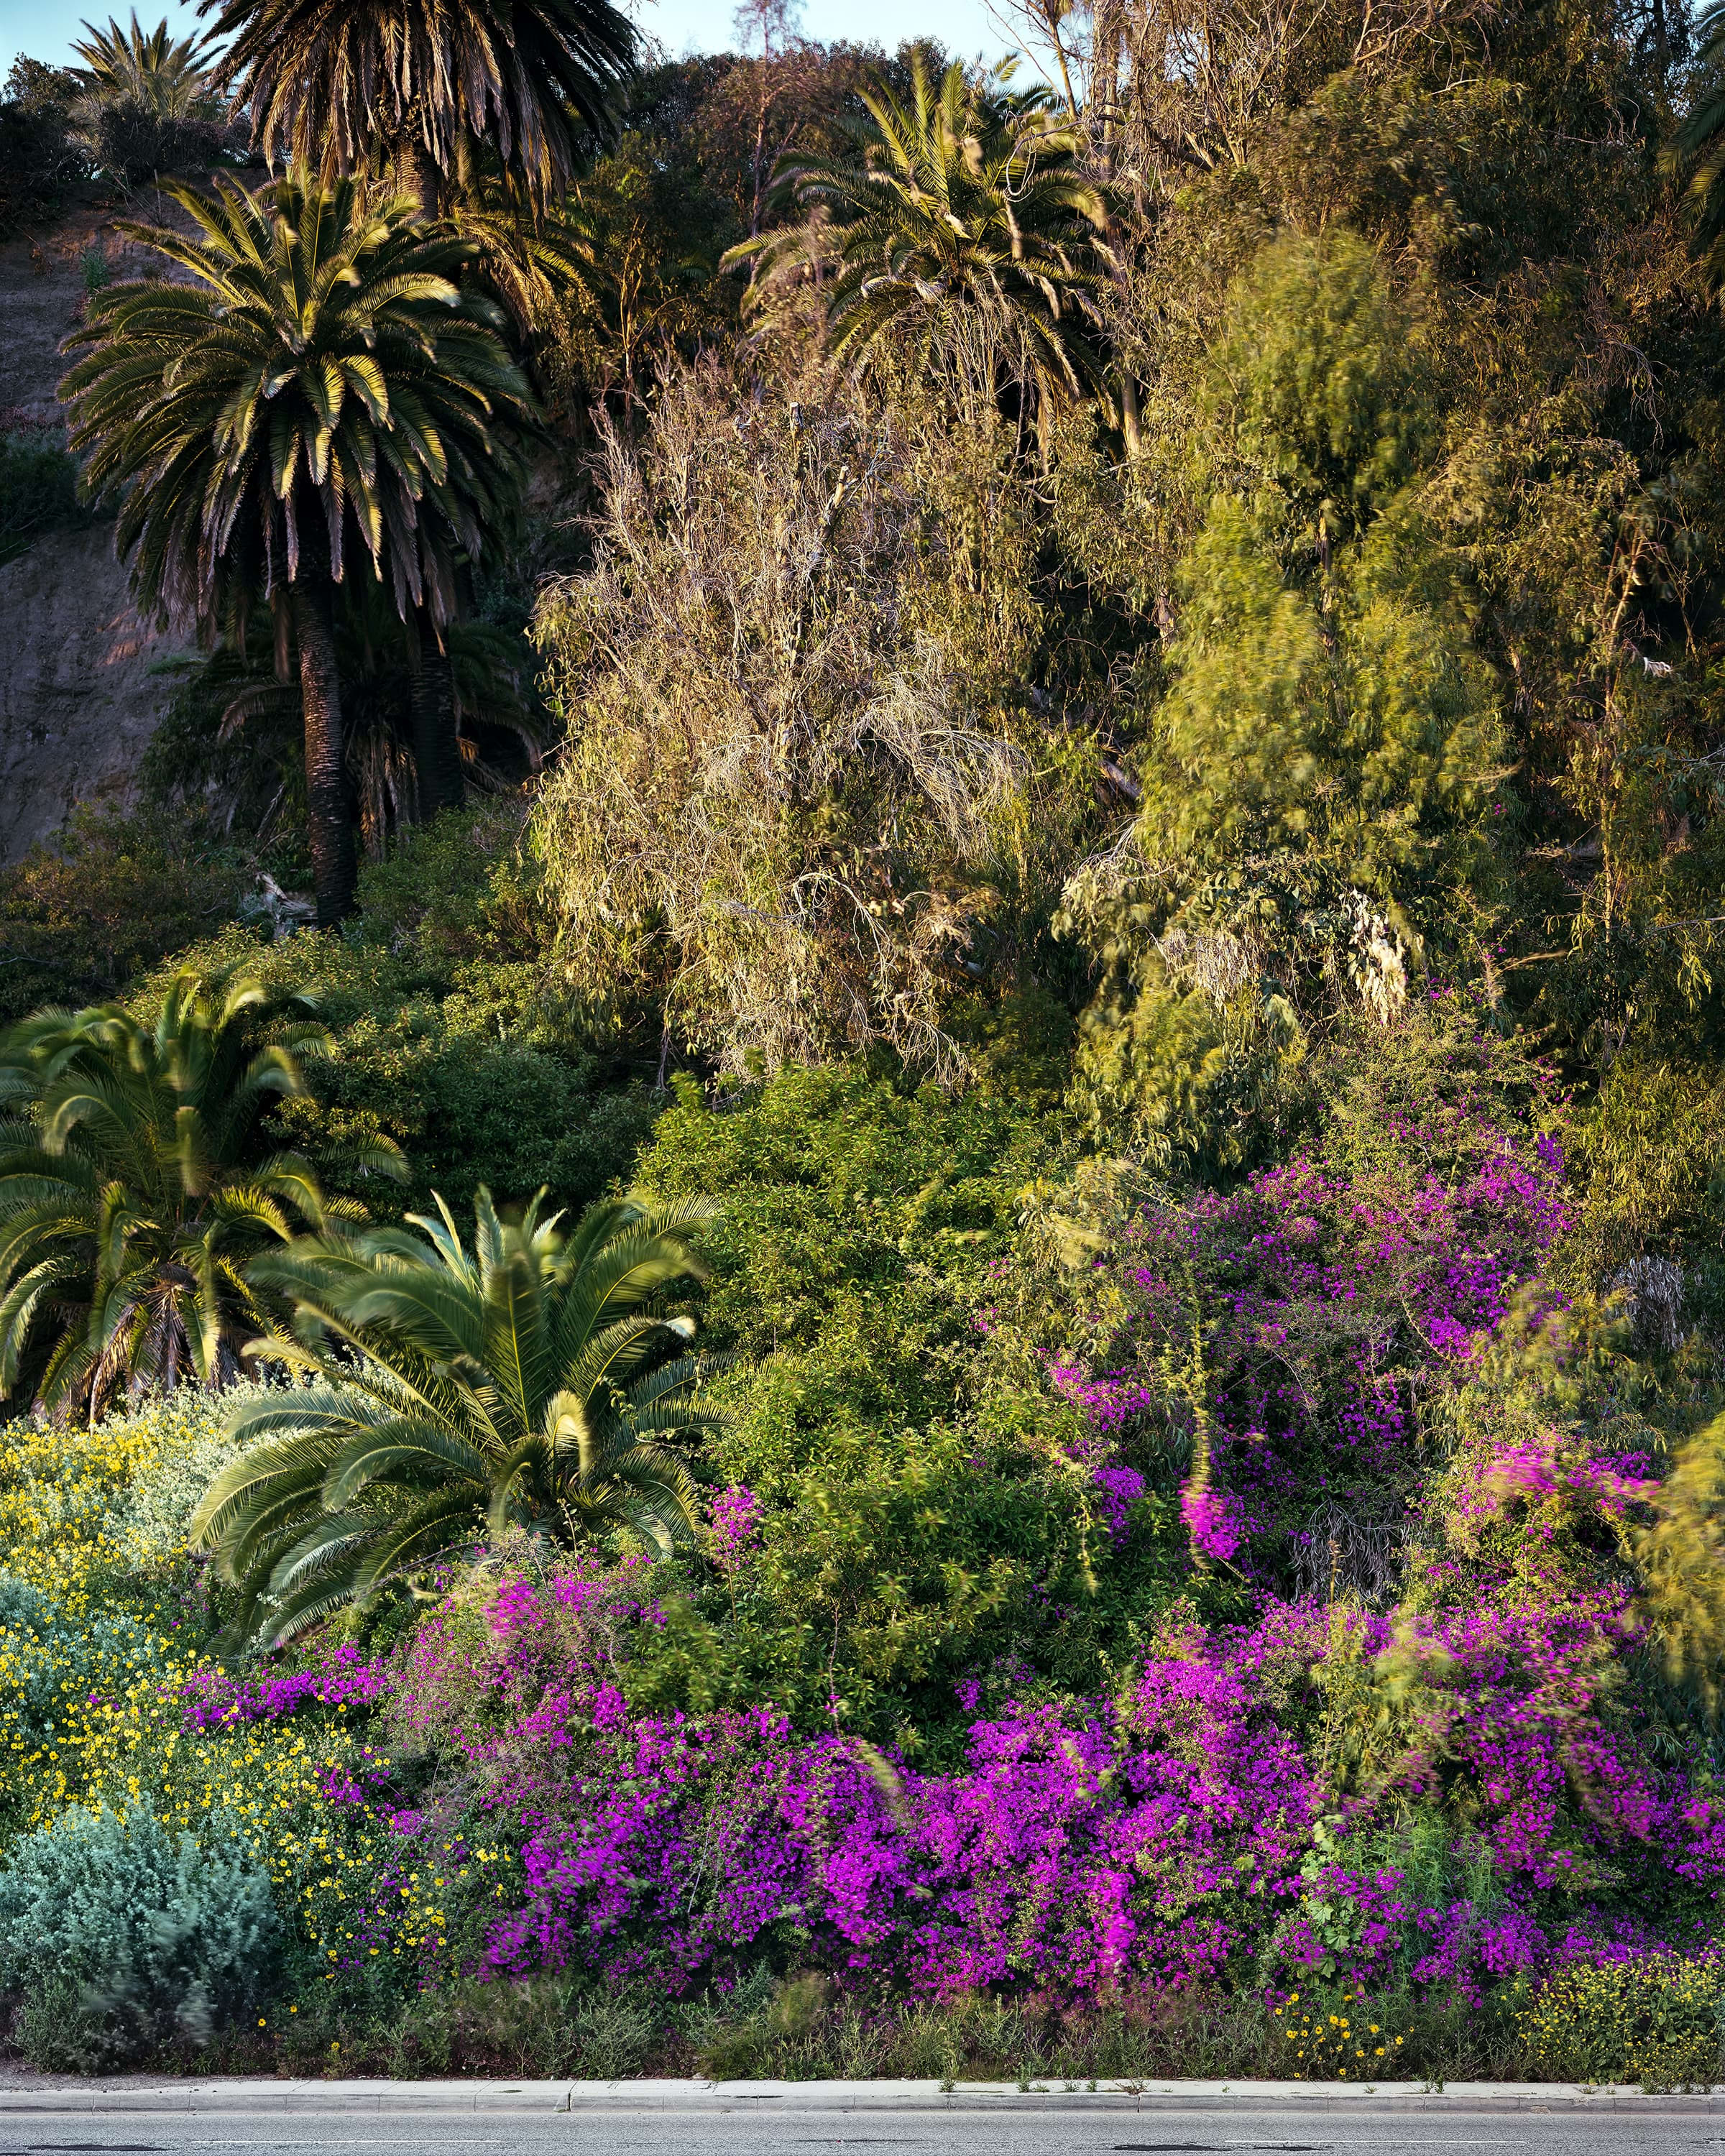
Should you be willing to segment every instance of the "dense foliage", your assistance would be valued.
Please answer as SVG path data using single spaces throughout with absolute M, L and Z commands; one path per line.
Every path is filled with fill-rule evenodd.
M 11 1353 L 0 1472 L 0 1986 L 28 2057 L 554 2072 L 1456 2075 L 1719 2080 L 1725 1843 L 1725 1083 L 1721 1061 L 1720 29 L 1675 11 L 1423 0 L 1035 10 L 1020 74 L 813 44 L 762 0 L 738 54 L 649 67 L 600 5 L 235 3 L 249 124 L 268 153 L 325 141 L 331 169 L 179 196 L 204 237 L 151 236 L 192 279 L 97 291 L 68 389 L 143 596 L 201 634 L 129 810 L 88 819 L 0 886 L 16 1144 L 0 1178 Z M 199 54 L 112 28 L 72 85 L 22 73 L 0 125 L 69 128 L 104 69 L 172 110 L 205 94 Z M 378 53 L 472 52 L 508 23 L 532 64 L 428 102 L 355 90 Z M 8 451 L 32 526 L 71 512 L 64 460 Z M 261 1016 L 316 996 L 317 1055 L 271 1060 Z
M 686 1352 L 694 1322 L 649 1307 L 659 1291 L 701 1270 L 691 1238 L 707 1212 L 700 1204 L 653 1211 L 628 1202 L 593 1207 L 568 1235 L 533 1202 L 519 1224 L 501 1222 L 483 1186 L 476 1197 L 473 1249 L 465 1248 L 447 1208 L 406 1229 L 296 1238 L 254 1276 L 292 1306 L 297 1340 L 270 1342 L 272 1358 L 310 1382 L 253 1405 L 231 1425 L 245 1451 L 208 1491 L 187 1527 L 194 1546 L 211 1547 L 243 1597 L 234 1629 L 240 1643 L 275 1645 L 352 1600 L 359 1603 L 513 1529 L 560 1542 L 625 1526 L 664 1550 L 695 1526 L 686 1471 L 670 1444 L 697 1435 L 710 1419 L 696 1399 L 702 1368 Z

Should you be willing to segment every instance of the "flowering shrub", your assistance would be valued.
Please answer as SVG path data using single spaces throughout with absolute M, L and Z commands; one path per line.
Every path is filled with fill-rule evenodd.
M 525 1548 L 454 1579 L 393 1656 L 336 1644 L 306 1669 L 235 1680 L 118 1613 L 70 1625 L 52 1597 L 19 1584 L 1 1595 L 14 1727 L 35 1727 L 32 1784 L 44 1818 L 69 1800 L 150 1807 L 170 1837 L 219 1815 L 278 1896 L 304 1969 L 342 1993 L 430 1984 L 475 1963 L 501 1979 L 560 1967 L 657 1979 L 675 1990 L 762 1956 L 819 1964 L 845 1981 L 945 1998 L 1011 1984 L 1091 1999 L 1281 1984 L 1283 2005 L 1310 1999 L 1312 1984 L 1480 1998 L 1492 1984 L 1646 1951 L 1647 1934 L 1595 1909 L 1637 1850 L 1649 1882 L 1725 1878 L 1725 1821 L 1702 1784 L 1645 1756 L 1611 1702 L 1625 1640 L 1623 1592 L 1512 1602 L 1504 1579 L 1481 1604 L 1463 1599 L 1479 1567 L 1392 1620 L 1271 1602 L 1256 1622 L 1219 1629 L 1174 1622 L 1111 1697 L 1050 1701 L 1023 1691 L 987 1713 L 972 1681 L 963 1759 L 939 1770 L 834 1731 L 808 1736 L 770 1707 L 691 1716 L 632 1710 L 620 1683 L 667 1617 L 643 1558 L 536 1572 Z M 1344 1788 L 1336 1766 L 1358 1682 L 1372 1685 L 1402 1731 L 1380 1788 L 1429 1821 L 1424 1855 L 1373 1834 L 1373 1799 Z M 403 1794 L 393 1738 L 446 1763 L 423 1800 Z M 1301 2072 L 1342 2070 L 1327 2015 L 1305 2030 Z M 1103 1468 L 1096 1487 L 1119 1502 L 1127 1532 L 1137 1472 Z
M 1493 1051 L 1462 1036 L 1437 1052 L 1455 1065 L 1449 1087 L 1341 1109 L 1320 1143 L 1230 1192 L 1153 1203 L 1125 1227 L 1094 1267 L 1096 1305 L 1107 1312 L 1092 1372 L 1068 1355 L 1050 1368 L 1056 1391 L 1083 1410 L 1095 1444 L 1181 1487 L 1181 1508 L 1194 1556 L 1317 1592 L 1383 1584 L 1409 1515 L 1420 1399 L 1436 1389 L 1463 1384 L 1571 1218 L 1560 1144 L 1512 1109 L 1489 1076 Z
M 204 1731 L 250 1722 L 281 1720 L 311 1703 L 336 1707 L 368 1707 L 382 1700 L 392 1689 L 384 1664 L 364 1661 L 352 1645 L 336 1648 L 321 1666 L 247 1681 L 237 1680 L 226 1672 L 199 1668 L 187 1681 L 183 1712 L 187 1727 Z
M 82 1612 L 110 1576 L 125 1575 L 133 1589 L 146 1582 L 161 1585 L 183 1551 L 183 1523 L 213 1472 L 232 1455 L 223 1430 L 226 1404 L 188 1386 L 129 1415 L 112 1417 L 92 1430 L 74 1432 L 50 1424 L 21 1420 L 0 1428 L 0 1545 L 6 1572 L 52 1593 L 72 1615 Z
M 838 1969 L 880 1971 L 916 1989 L 950 1992 L 1019 1979 L 1092 1993 L 1151 1979 L 1178 1984 L 1219 1978 L 1278 1899 L 1291 1894 L 1317 1806 L 1317 1789 L 1297 1744 L 1274 1725 L 1253 1679 L 1264 1660 L 1286 1649 L 1280 1626 L 1215 1645 L 1192 1636 L 1147 1668 L 1119 1701 L 1085 1712 L 1029 1706 L 971 1726 L 967 1766 L 954 1774 L 920 1774 L 839 1735 L 799 1742 L 783 1717 L 762 1709 L 706 1719 L 630 1717 L 615 1687 L 601 1683 L 586 1698 L 588 1731 L 559 1723 L 569 1779 L 542 1783 L 523 1857 L 528 1900 L 494 1928 L 486 1953 L 493 1967 L 516 1973 L 581 1956 L 690 1974 L 722 1952 L 747 1948 L 788 1926 Z
M 659 1614 L 595 1580 L 513 1581 L 454 1598 L 449 1623 L 507 1607 L 510 1643 L 492 1655 L 489 1708 L 475 1702 L 468 1660 L 413 1658 L 414 1725 L 433 1727 L 441 1669 L 469 1704 L 459 1744 L 485 1772 L 487 1834 L 496 1840 L 520 1823 L 524 1900 L 490 1929 L 486 1962 L 510 1975 L 569 1964 L 660 1973 L 676 1985 L 717 1961 L 795 1948 L 841 1974 L 939 1994 L 1018 1981 L 1076 1994 L 1238 1984 L 1250 1968 L 1463 1994 L 1580 1956 L 1631 1950 L 1646 1933 L 1590 1910 L 1621 1876 L 1625 1848 L 1668 1880 L 1723 1876 L 1713 1807 L 1681 1773 L 1656 1768 L 1604 1713 L 1598 1610 L 1579 1609 L 1557 1624 L 1501 1619 L 1344 1621 L 1315 1604 L 1272 1607 L 1255 1626 L 1173 1631 L 1113 1699 L 1059 1706 L 1023 1703 L 971 1722 L 961 1768 L 924 1773 L 840 1734 L 802 1739 L 773 1711 L 638 1717 L 598 1665 L 592 1632 L 560 1628 L 557 1613 L 575 1594 L 604 1611 L 610 1651 L 627 1656 L 626 1628 Z M 1373 1840 L 1371 1800 L 1343 1795 L 1314 1759 L 1334 1743 L 1321 1683 L 1338 1653 L 1348 1665 L 1377 1664 L 1412 1707 L 1384 1796 L 1425 1804 L 1423 1851 Z
M 734 1576 L 758 1539 L 761 1507 L 754 1493 L 746 1486 L 733 1485 L 717 1494 L 711 1503 L 711 1544 L 715 1563 L 728 1576 Z
M 1725 2075 L 1720 2030 L 1725 2026 L 1725 1969 L 1715 1951 L 1692 1958 L 1656 1950 L 1561 1970 L 1539 1988 L 1518 2017 L 1518 2035 L 1541 2073 L 1548 2078 L 1585 2083 L 1631 2081 L 1651 2089 L 1711 2087 Z

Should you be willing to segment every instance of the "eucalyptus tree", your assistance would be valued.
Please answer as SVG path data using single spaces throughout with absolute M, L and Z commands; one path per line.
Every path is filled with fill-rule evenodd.
M 298 654 L 318 920 L 331 924 L 352 906 L 355 869 L 335 629 L 336 593 L 356 566 L 390 586 L 399 613 L 425 619 L 436 638 L 455 612 L 457 557 L 475 560 L 513 509 L 524 473 L 520 444 L 535 415 L 526 382 L 504 343 L 498 306 L 460 281 L 476 250 L 470 241 L 418 223 L 414 198 L 349 177 L 326 182 L 299 170 L 251 193 L 222 178 L 213 197 L 170 187 L 194 232 L 140 223 L 121 228 L 182 273 L 114 285 L 96 295 L 87 325 L 69 341 L 84 352 L 60 387 L 93 490 L 120 497 L 117 538 L 143 607 L 213 634 L 267 601 L 284 668 L 290 631 Z M 449 728 L 427 722 L 414 743 L 435 795 L 449 788 Z
M 695 1533 L 694 1491 L 679 1447 L 716 1421 L 700 1390 L 709 1368 L 690 1353 L 694 1320 L 664 1311 L 665 1296 L 705 1276 L 696 1238 L 716 1209 L 705 1199 L 658 1207 L 633 1198 L 594 1204 L 572 1230 L 540 1211 L 542 1191 L 519 1222 L 502 1219 L 481 1188 L 470 1250 L 440 1198 L 438 1218 L 414 1215 L 401 1228 L 302 1239 L 259 1264 L 254 1283 L 294 1306 L 293 1327 L 256 1345 L 307 1382 L 240 1405 L 230 1427 L 246 1448 L 207 1491 L 190 1525 L 193 1544 L 209 1549 L 243 1598 L 233 1629 L 236 1643 L 265 1646 L 514 1528 L 551 1546 L 629 1528 L 662 1549 Z

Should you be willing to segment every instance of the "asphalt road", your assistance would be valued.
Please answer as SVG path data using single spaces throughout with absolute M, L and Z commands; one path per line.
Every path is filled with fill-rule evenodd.
M 963 2112 L 832 2117 L 786 2110 L 677 2117 L 623 2108 L 557 2114 L 428 2112 L 420 2116 L 187 2114 L 87 2112 L 74 2115 L 28 2112 L 8 2103 L 0 2113 L 0 2150 L 10 2156 L 221 2156 L 230 2150 L 303 2156 L 342 2151 L 484 2156 L 805 2156 L 805 2152 L 870 2151 L 895 2156 L 1175 2156 L 1175 2153 L 1301 2152 L 1326 2156 L 1436 2156 L 1436 2151 L 1527 2152 L 1527 2156 L 1605 2156 L 1625 2148 L 1654 2156 L 1725 2148 L 1725 2110 L 1713 2104 L 1550 2116 L 1454 2111 L 1406 2115 L 1350 2107 L 1344 2116 L 1292 2100 L 1220 2115 L 1210 2109 L 1085 2118 L 1060 2113 L 992 2115 Z

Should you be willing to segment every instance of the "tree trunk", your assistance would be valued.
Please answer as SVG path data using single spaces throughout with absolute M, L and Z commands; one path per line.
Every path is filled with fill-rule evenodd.
M 352 908 L 356 877 L 354 838 L 344 761 L 345 744 L 334 635 L 333 589 L 326 578 L 301 578 L 293 587 L 303 716 L 311 842 L 319 927 L 331 927 L 346 916 Z
M 399 182 L 416 195 L 420 203 L 422 218 L 429 221 L 440 217 L 444 208 L 444 177 L 423 139 L 418 133 L 411 131 L 400 140 L 397 161 Z
M 1122 407 L 1124 439 L 1128 459 L 1136 460 L 1142 453 L 1142 423 L 1138 386 L 1130 371 L 1122 368 Z
M 434 639 L 423 634 L 419 620 L 409 623 L 410 649 L 413 657 L 411 701 L 413 752 L 418 783 L 418 814 L 426 821 L 442 809 L 461 807 L 465 799 L 451 664 L 447 650 L 439 649 Z

